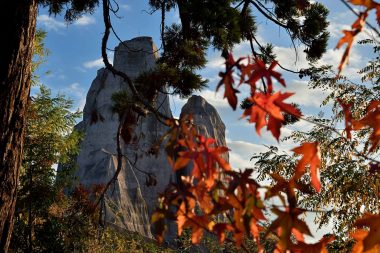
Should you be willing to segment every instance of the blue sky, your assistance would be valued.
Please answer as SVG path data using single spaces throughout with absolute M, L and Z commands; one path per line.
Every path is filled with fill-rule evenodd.
M 41 9 L 38 18 L 38 26 L 47 31 L 46 46 L 51 52 L 46 62 L 39 70 L 41 82 L 51 88 L 54 93 L 61 92 L 74 100 L 76 107 L 83 108 L 87 92 L 96 75 L 96 71 L 103 66 L 100 50 L 101 39 L 104 30 L 101 11 L 99 7 L 92 16 L 87 14 L 72 24 L 68 25 L 64 22 L 62 16 L 49 16 L 47 10 Z M 242 168 L 253 166 L 249 161 L 250 157 L 256 152 L 265 151 L 265 145 L 277 145 L 275 139 L 263 129 L 262 137 L 258 137 L 253 126 L 248 124 L 245 120 L 239 120 L 242 112 L 238 111 L 234 112 L 223 98 L 223 91 L 215 94 L 215 87 L 219 80 L 218 72 L 223 70 L 223 60 L 218 52 L 210 50 L 208 54 L 208 64 L 201 74 L 210 80 L 209 87 L 200 93 L 204 97 L 217 108 L 227 128 L 226 134 L 228 145 L 231 150 L 230 161 L 234 168 Z M 138 36 L 151 36 L 159 48 L 160 45 L 159 33 L 160 25 L 160 13 L 147 14 L 150 10 L 147 1 L 135 0 L 119 0 L 121 20 L 113 16 L 113 24 L 120 38 L 128 40 Z M 307 66 L 306 61 L 301 48 L 298 53 L 298 60 L 296 61 L 294 49 L 287 34 L 258 14 L 257 18 L 258 26 L 258 39 L 262 42 L 271 42 L 277 46 L 275 51 L 281 64 L 295 70 Z M 341 34 L 341 30 L 349 27 L 356 17 L 339 1 L 326 0 L 322 1 L 330 10 L 329 20 L 330 24 L 329 30 L 331 34 L 328 51 L 322 59 L 320 64 L 330 64 L 338 66 L 343 50 L 333 50 Z M 293 100 L 300 104 L 304 115 L 315 115 L 322 110 L 329 116 L 329 107 L 321 108 L 320 104 L 327 93 L 319 90 L 313 91 L 308 90 L 307 81 L 299 79 L 297 75 L 285 73 L 278 68 L 277 70 L 283 74 L 288 86 L 285 90 L 296 92 Z M 358 80 L 357 71 L 368 61 L 371 49 L 356 45 L 352 50 L 350 61 L 343 74 L 350 76 L 354 80 Z M 308 123 L 301 121 L 291 127 L 283 128 L 281 137 L 288 135 L 295 129 L 306 129 L 312 126 Z M 236 57 L 249 55 L 250 50 L 247 43 L 243 42 L 233 50 Z M 177 97 L 172 97 L 170 101 L 174 115 L 178 115 L 182 106 L 186 101 L 181 100 Z M 178 13 L 168 13 L 166 20 L 168 24 L 179 21 Z M 283 151 L 288 151 L 294 146 L 292 142 L 279 143 Z M 119 43 L 114 36 L 108 42 L 109 48 L 114 48 Z M 241 98 L 247 93 L 248 89 L 242 89 Z M 365 38 L 365 33 L 362 33 L 361 38 Z M 47 70 L 51 74 L 44 74 Z M 277 90 L 281 87 L 276 85 Z M 112 52 L 109 53 L 112 58 Z
M 41 9 L 38 18 L 38 26 L 47 31 L 46 46 L 51 52 L 46 63 L 40 69 L 41 81 L 55 92 L 61 92 L 73 99 L 76 107 L 83 108 L 87 91 L 96 75 L 96 71 L 103 66 L 100 50 L 101 37 L 104 29 L 101 8 L 97 8 L 93 15 L 87 14 L 72 24 L 67 25 L 63 20 L 62 16 L 49 16 L 47 10 Z M 251 165 L 249 159 L 253 153 L 265 150 L 265 145 L 277 144 L 273 137 L 264 130 L 261 138 L 255 133 L 253 125 L 248 125 L 245 120 L 239 120 L 242 111 L 233 112 L 223 97 L 223 89 L 216 95 L 214 86 L 219 82 L 218 72 L 223 70 L 223 60 L 220 56 L 220 52 L 209 50 L 208 63 L 205 69 L 201 71 L 202 75 L 210 80 L 209 87 L 200 93 L 204 97 L 217 108 L 227 127 L 227 134 L 228 144 L 231 149 L 231 163 L 236 168 L 243 168 Z M 135 0 L 130 1 L 123 0 L 119 2 L 120 9 L 119 13 L 120 19 L 113 16 L 113 24 L 120 38 L 127 40 L 139 36 L 151 36 L 159 48 L 160 44 L 159 34 L 160 22 L 160 13 L 147 14 L 150 10 L 147 1 Z M 277 46 L 275 51 L 281 64 L 291 69 L 299 69 L 308 65 L 300 48 L 297 61 L 291 42 L 287 34 L 258 14 L 257 18 L 258 28 L 258 39 L 262 42 L 271 42 Z M 341 34 L 341 30 L 349 27 L 356 17 L 339 1 L 333 1 L 322 1 L 330 10 L 329 18 L 331 37 L 328 51 L 320 63 L 338 65 L 343 50 L 333 50 Z M 291 100 L 300 104 L 304 115 L 309 115 L 324 111 L 328 115 L 328 109 L 318 107 L 326 94 L 321 91 L 308 91 L 306 80 L 300 80 L 297 75 L 292 75 L 285 72 L 284 77 L 288 86 L 285 90 L 297 93 Z M 365 63 L 368 59 L 368 50 L 362 47 L 354 46 L 349 64 L 344 73 L 356 79 L 355 74 Z M 244 42 L 234 48 L 235 57 L 249 55 L 248 43 Z M 174 115 L 178 115 L 181 107 L 186 102 L 174 96 L 170 101 Z M 301 121 L 294 126 L 283 129 L 281 137 L 286 136 L 293 129 L 309 127 L 309 124 Z M 179 21 L 178 13 L 168 13 L 166 20 L 168 24 Z M 120 43 L 112 36 L 108 44 L 111 49 Z M 290 150 L 292 143 L 282 143 L 283 150 Z M 248 89 L 242 89 L 241 98 L 247 93 Z M 49 74 L 44 73 L 49 70 Z M 111 58 L 112 52 L 109 52 Z

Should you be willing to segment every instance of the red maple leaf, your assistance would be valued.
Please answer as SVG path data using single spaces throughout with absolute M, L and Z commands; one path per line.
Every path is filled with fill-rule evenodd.
M 354 130 L 359 130 L 365 127 L 368 127 L 372 129 L 372 132 L 369 138 L 372 144 L 372 145 L 369 152 L 371 152 L 375 150 L 379 144 L 380 142 L 380 102 L 379 100 L 375 100 L 370 102 L 370 104 L 367 109 L 367 113 L 362 119 L 355 121 L 351 122 Z
M 371 9 L 376 8 L 379 4 L 372 0 L 350 0 L 348 1 L 354 5 L 357 5 L 366 7 L 367 9 Z
M 273 89 L 272 76 L 286 88 L 286 84 L 284 79 L 282 78 L 280 73 L 273 70 L 277 64 L 277 61 L 272 61 L 272 62 L 268 69 L 266 67 L 265 62 L 258 58 L 255 58 L 255 62 L 252 66 L 253 70 L 252 74 L 248 81 L 247 81 L 251 86 L 256 87 L 256 82 L 262 78 L 266 78 L 267 89 L 267 93 L 270 94 L 272 93 Z
M 316 243 L 312 244 L 307 244 L 303 242 L 298 242 L 298 244 L 293 246 L 291 250 L 291 252 L 297 253 L 301 253 L 305 252 L 310 253 L 328 253 L 328 251 L 326 248 L 327 244 L 333 241 L 334 240 L 334 236 L 326 236 Z
M 352 105 L 351 103 L 346 103 L 342 100 L 338 98 L 338 101 L 341 106 L 342 106 L 345 118 L 345 131 L 348 139 L 351 139 L 352 121 L 352 114 L 350 109 Z
M 239 85 L 246 81 L 248 81 L 251 76 L 251 75 L 254 70 L 254 66 L 255 65 L 251 64 L 251 58 L 248 58 L 248 64 L 246 65 L 242 64 L 241 63 L 239 67 L 240 71 L 240 81 Z
M 235 94 L 239 93 L 239 91 L 233 87 L 234 81 L 233 77 L 232 76 L 233 71 L 231 70 L 227 71 L 229 72 L 223 73 L 219 73 L 219 74 L 222 78 L 222 79 L 217 86 L 216 91 L 216 93 L 223 84 L 224 84 L 225 90 L 224 94 L 224 98 L 227 98 L 228 101 L 233 110 L 236 110 L 237 104 L 237 95 Z
M 210 220 L 208 215 L 197 216 L 193 212 L 188 210 L 185 206 L 185 202 L 183 202 L 180 207 L 177 213 L 177 215 L 178 235 L 181 235 L 184 229 L 187 228 L 191 228 L 192 232 L 192 234 L 191 239 L 193 244 L 197 244 L 200 243 L 204 233 L 204 229 L 209 230 L 209 228 L 213 226 L 214 222 Z M 193 210 L 194 206 L 192 206 Z
M 239 58 L 236 62 L 234 59 L 232 54 L 230 53 L 226 59 L 226 71 L 224 72 L 220 72 L 219 75 L 222 79 L 221 80 L 218 84 L 216 89 L 216 93 L 218 91 L 220 87 L 224 84 L 225 90 L 224 94 L 224 98 L 227 98 L 228 101 L 233 110 L 236 110 L 237 104 L 237 96 L 236 94 L 240 92 L 232 85 L 234 85 L 233 70 L 234 67 L 240 67 L 240 63 L 243 59 L 244 58 Z
M 320 192 L 321 184 L 320 185 L 319 174 L 319 169 L 321 164 L 320 157 L 320 151 L 319 144 L 318 142 L 315 142 L 311 143 L 304 143 L 299 147 L 293 149 L 292 151 L 296 153 L 296 154 L 303 155 L 303 156 L 298 163 L 296 167 L 296 171 L 294 177 L 295 179 L 299 179 L 305 172 L 306 170 L 306 166 L 310 165 L 311 181 L 311 183 L 317 192 Z
M 211 138 L 206 138 L 203 136 L 199 135 L 196 137 L 197 141 L 195 142 L 187 142 L 183 140 L 177 141 L 188 150 L 178 152 L 179 157 L 177 159 L 174 166 L 174 169 L 178 169 L 186 166 L 192 159 L 194 162 L 193 167 L 192 174 L 195 178 L 201 180 L 205 174 L 206 176 L 206 183 L 208 190 L 212 187 L 218 175 L 217 166 L 226 171 L 232 170 L 230 164 L 219 155 L 228 152 L 228 148 L 220 146 L 215 146 L 215 140 Z
M 215 232 L 216 233 L 220 243 L 223 244 L 224 241 L 226 237 L 226 231 L 232 232 L 234 230 L 232 225 L 225 223 L 220 223 L 213 226 L 213 232 Z
M 301 116 L 299 110 L 290 104 L 283 103 L 283 101 L 295 93 L 284 93 L 278 92 L 273 94 L 255 93 L 252 97 L 248 99 L 253 105 L 245 110 L 242 117 L 249 117 L 249 123 L 256 123 L 256 131 L 258 135 L 261 135 L 261 129 L 267 125 L 267 129 L 270 130 L 276 139 L 279 140 L 280 133 L 280 129 L 283 123 L 284 119 L 282 112 L 287 112 L 285 113 L 291 114 L 297 117 Z M 267 117 L 270 119 L 268 124 Z
M 365 228 L 363 227 L 369 228 L 369 230 L 361 229 L 357 230 L 353 233 L 351 235 L 357 242 L 353 248 L 353 252 L 356 253 L 366 252 L 375 253 L 380 252 L 380 215 L 376 215 L 368 213 L 364 215 L 364 217 L 360 219 L 355 222 L 354 226 L 360 228 Z
M 275 232 L 279 237 L 279 241 L 277 245 L 277 248 L 284 252 L 292 246 L 291 236 L 292 234 L 296 237 L 297 241 L 304 241 L 303 235 L 305 234 L 311 236 L 311 233 L 307 225 L 304 221 L 299 219 L 298 216 L 305 212 L 304 210 L 297 208 L 288 209 L 287 207 L 285 211 L 280 210 L 276 208 L 272 208 L 272 212 L 278 216 L 271 224 L 268 228 L 267 233 L 271 232 Z
M 343 30 L 344 36 L 339 40 L 337 45 L 336 48 L 339 49 L 342 45 L 347 44 L 346 48 L 338 68 L 338 75 L 340 74 L 343 69 L 344 65 L 348 63 L 348 62 L 350 51 L 352 47 L 354 38 L 358 34 L 362 31 L 364 27 L 365 21 L 368 15 L 368 11 L 367 11 L 360 13 L 360 14 L 358 18 L 352 25 L 352 30 Z

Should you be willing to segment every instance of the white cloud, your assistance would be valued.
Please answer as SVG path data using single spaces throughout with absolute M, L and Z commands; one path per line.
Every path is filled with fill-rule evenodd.
M 224 68 L 225 60 L 224 58 L 217 54 L 216 54 L 212 56 L 211 57 L 208 61 L 205 68 L 214 69 L 220 70 Z
M 98 69 L 104 67 L 104 65 L 103 58 L 101 57 L 94 60 L 87 61 L 82 64 L 83 67 L 87 69 L 91 69 L 95 68 Z M 113 64 L 113 60 L 114 56 L 113 52 L 109 54 L 108 55 L 108 61 L 112 64 Z
M 99 68 L 104 67 L 103 57 L 102 59 L 102 57 L 91 61 L 84 62 L 83 65 L 85 68 L 90 69 L 95 68 Z
M 249 160 L 250 159 L 245 159 L 243 158 L 238 154 L 234 152 L 230 152 L 229 155 L 229 162 L 233 169 L 236 170 L 243 170 L 247 168 L 252 168 L 254 164 L 254 163 Z
M 48 15 L 44 14 L 43 15 L 39 15 L 37 19 L 39 23 L 43 26 L 48 30 L 58 31 L 60 29 L 67 27 L 67 25 L 63 22 L 57 20 Z
M 358 71 L 365 66 L 368 61 L 367 55 L 360 50 L 355 43 L 351 49 L 348 63 L 343 68 L 342 75 L 348 76 L 352 81 L 356 78 L 360 78 Z M 338 68 L 346 47 L 344 46 L 338 50 L 338 49 L 329 48 L 318 63 L 319 66 L 324 65 L 333 65 L 333 70 L 337 72 Z
M 202 96 L 206 101 L 212 105 L 217 108 L 228 108 L 229 106 L 226 99 L 223 99 L 223 92 L 221 91 L 217 92 L 217 93 L 213 90 L 205 89 L 200 92 L 196 92 L 196 94 Z
M 57 31 L 61 29 L 69 27 L 68 26 L 68 24 L 63 21 L 61 21 L 57 20 L 57 19 L 45 14 L 41 14 L 43 15 L 39 15 L 37 19 L 40 25 L 44 26 L 47 30 Z M 91 16 L 84 15 L 75 21 L 74 20 L 73 25 L 78 26 L 85 26 L 89 25 L 94 24 L 96 23 L 95 18 Z
M 236 153 L 244 157 L 249 157 L 249 158 L 255 153 L 259 153 L 267 150 L 267 147 L 263 146 L 265 145 L 260 145 L 245 141 L 237 140 L 233 140 L 227 139 L 227 145 L 231 150 L 231 151 Z
M 274 50 L 275 55 L 277 56 L 277 60 L 282 66 L 290 69 L 295 70 L 308 67 L 308 63 L 306 59 L 306 55 L 303 51 L 305 47 L 301 47 L 294 49 L 295 48 L 285 47 L 275 47 Z
M 330 34 L 330 36 L 334 39 L 338 39 L 343 36 L 343 34 L 342 30 L 348 30 L 350 29 L 350 25 L 348 23 L 344 24 L 345 23 L 330 22 L 330 25 L 328 26 L 328 30 Z
M 80 86 L 80 84 L 76 82 L 71 84 L 65 89 L 65 92 L 70 95 L 75 97 L 75 99 L 77 102 L 78 109 L 81 111 L 83 111 L 86 101 L 86 93 L 84 88 Z
M 79 26 L 85 26 L 93 24 L 97 23 L 96 22 L 95 18 L 91 16 L 83 15 L 85 16 L 82 16 L 73 23 L 74 25 Z
M 126 11 L 130 11 L 131 10 L 131 6 L 127 4 L 119 4 L 119 8 L 125 10 Z
M 75 96 L 76 98 L 81 97 L 82 97 L 84 93 L 84 89 L 81 87 L 79 83 L 75 82 L 67 86 L 64 90 L 64 92 L 71 96 Z
M 286 88 L 286 92 L 292 92 L 296 93 L 285 101 L 288 102 L 293 102 L 298 104 L 302 106 L 317 107 L 319 107 L 324 99 L 327 95 L 328 93 L 319 89 L 309 89 L 307 81 L 301 81 L 295 80 L 289 83 L 291 84 Z
M 254 144 L 249 142 L 236 140 L 231 140 L 227 139 L 227 145 L 230 149 L 230 163 L 234 169 L 242 169 L 250 167 L 253 167 L 254 164 L 250 160 L 254 153 L 258 153 L 263 152 L 267 150 L 267 148 L 263 145 Z

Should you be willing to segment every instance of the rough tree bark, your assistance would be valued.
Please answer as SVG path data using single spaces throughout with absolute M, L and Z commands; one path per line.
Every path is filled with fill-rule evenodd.
M 26 119 L 25 118 L 31 84 L 31 64 L 33 52 L 33 43 L 36 29 L 37 7 L 37 0 L 8 0 L 6 1 L 0 1 L 0 23 L 2 26 L 2 46 L 0 50 L 0 252 L 7 252 L 13 227 L 13 218 L 17 192 L 17 187 L 19 179 L 19 173 L 22 160 L 25 128 Z

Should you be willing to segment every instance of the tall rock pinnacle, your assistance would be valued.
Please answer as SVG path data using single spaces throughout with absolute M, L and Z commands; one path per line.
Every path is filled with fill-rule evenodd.
M 164 125 L 151 113 L 144 117 L 140 117 L 134 130 L 135 140 L 127 145 L 123 143 L 122 151 L 123 155 L 122 169 L 116 180 L 108 190 L 103 204 L 105 221 L 109 224 L 138 233 L 144 236 L 152 237 L 150 221 L 150 217 L 156 207 L 158 195 L 163 192 L 170 182 L 176 180 L 176 176 L 168 162 L 164 148 L 162 143 L 157 154 L 152 154 L 150 149 L 169 129 Z M 77 162 L 78 167 L 76 175 L 80 183 L 86 186 L 90 186 L 94 184 L 105 184 L 112 179 L 117 168 L 116 135 L 119 122 L 118 115 L 112 112 L 112 94 L 122 90 L 129 90 L 128 85 L 119 77 L 102 68 L 98 72 L 88 92 L 84 109 L 83 121 L 75 127 L 84 132 L 84 138 L 81 144 Z M 122 71 L 134 79 L 142 72 L 154 68 L 157 60 L 157 50 L 150 37 L 140 37 L 121 43 L 115 49 L 114 64 L 115 68 Z M 182 110 L 181 115 L 191 113 L 200 134 L 216 139 L 218 145 L 226 146 L 225 137 L 225 127 L 216 110 L 200 96 L 192 96 Z M 170 109 L 168 94 L 159 93 L 155 104 L 159 106 L 158 110 L 169 117 L 173 116 Z M 168 241 L 176 237 L 175 225 L 173 222 L 169 227 Z M 147 175 L 153 175 L 158 183 L 152 186 L 146 183 Z M 228 160 L 228 153 L 224 158 Z
M 150 146 L 168 131 L 167 127 L 162 124 L 151 114 L 144 118 L 140 118 L 135 130 L 136 141 L 128 145 L 124 145 L 122 152 L 124 157 L 121 171 L 115 183 L 111 185 L 105 200 L 105 220 L 109 223 L 122 228 L 137 232 L 145 236 L 151 237 L 149 218 L 157 202 L 158 193 L 163 191 L 171 177 L 172 171 L 162 150 L 156 157 L 148 154 Z M 78 169 L 76 175 L 81 183 L 88 186 L 95 184 L 106 184 L 113 176 L 117 168 L 116 135 L 119 122 L 118 115 L 113 113 L 111 96 L 116 92 L 129 89 L 127 85 L 120 77 L 112 75 L 108 70 L 100 69 L 88 92 L 84 109 L 83 121 L 76 127 L 85 132 L 85 137 L 81 144 L 80 152 L 77 158 Z M 139 37 L 122 43 L 115 49 L 114 64 L 115 68 L 124 72 L 134 80 L 141 72 L 154 68 L 157 57 L 157 50 L 150 37 Z M 156 104 L 160 105 L 159 111 L 170 118 L 171 112 L 167 95 L 159 93 Z M 147 173 L 156 177 L 158 184 L 149 188 L 145 183 Z

